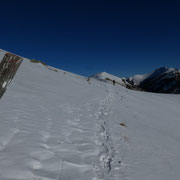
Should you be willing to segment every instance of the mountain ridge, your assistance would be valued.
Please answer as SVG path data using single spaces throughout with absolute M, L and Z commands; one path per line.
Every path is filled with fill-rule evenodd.
M 176 68 L 161 67 L 149 73 L 143 74 L 138 74 L 131 77 L 125 78 L 118 77 L 114 75 L 104 72 L 98 73 L 87 78 L 88 81 L 93 78 L 94 79 L 113 84 L 117 84 L 125 87 L 129 89 L 136 90 L 151 92 L 158 93 L 165 93 L 180 94 L 180 71 Z M 24 58 L 25 57 L 14 55 L 16 56 L 24 59 L 22 60 L 27 60 L 33 63 L 38 63 L 42 65 L 46 68 L 55 72 L 61 71 L 62 72 L 66 74 L 66 73 L 78 76 L 80 78 L 86 78 L 86 77 L 62 70 L 58 68 L 52 67 L 44 63 L 44 62 L 33 59 Z M 9 53 L 7 51 L 0 49 L 0 58 L 2 59 L 5 54 L 5 53 Z
M 142 75 L 136 75 L 126 79 L 131 85 L 139 88 L 143 90 L 148 92 L 163 93 L 167 93 L 180 94 L 180 70 L 179 70 L 175 68 L 162 67 L 153 71 L 153 72 Z
M 135 90 L 139 90 L 144 91 L 158 93 L 167 93 L 180 94 L 180 70 L 179 70 L 176 68 L 161 67 L 149 73 L 144 74 L 140 75 L 140 74 L 127 78 L 121 78 L 105 72 L 100 73 L 90 76 L 90 78 L 92 78 L 106 82 L 113 83 L 114 80 L 116 84 L 119 84 L 129 89 Z

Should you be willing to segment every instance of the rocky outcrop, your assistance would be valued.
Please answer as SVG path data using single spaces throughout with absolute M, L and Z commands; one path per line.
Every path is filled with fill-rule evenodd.
M 0 67 L 0 100 L 6 90 L 8 85 L 9 85 L 16 73 L 23 59 L 23 58 L 20 57 L 16 55 L 15 55 L 7 52 L 3 52 L 1 49 L 0 54 L 1 52 Z

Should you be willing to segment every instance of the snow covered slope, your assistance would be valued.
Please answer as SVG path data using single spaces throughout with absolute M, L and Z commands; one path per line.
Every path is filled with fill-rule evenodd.
M 162 67 L 162 68 L 157 69 L 151 73 L 146 74 L 142 75 L 136 75 L 127 79 L 128 82 L 134 86 L 136 86 L 142 89 L 143 90 L 151 92 L 170 93 L 176 93 L 180 94 L 180 70 L 173 68 Z
M 0 179 L 3 180 L 175 180 L 179 179 L 180 175 L 179 166 L 180 168 L 180 113 L 179 109 L 180 105 L 180 96 L 176 95 L 155 94 L 128 90 L 121 86 L 117 86 L 92 79 L 90 83 L 83 77 L 60 70 L 56 72 L 39 63 L 34 63 L 24 60 L 19 69 L 13 81 L 0 101 Z

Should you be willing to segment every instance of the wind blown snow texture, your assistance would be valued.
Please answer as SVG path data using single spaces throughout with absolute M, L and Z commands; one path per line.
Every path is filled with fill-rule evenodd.
M 52 71 L 40 64 L 31 63 L 24 60 L 21 66 L 15 77 L 0 102 L 0 179 L 5 180 L 146 180 L 178 180 L 180 176 L 179 166 L 180 168 L 180 113 L 179 109 L 180 105 L 180 96 L 174 95 L 157 94 L 127 90 L 127 89 L 119 85 L 114 86 L 110 84 L 91 79 L 90 83 L 83 77 L 60 70 L 57 72 Z

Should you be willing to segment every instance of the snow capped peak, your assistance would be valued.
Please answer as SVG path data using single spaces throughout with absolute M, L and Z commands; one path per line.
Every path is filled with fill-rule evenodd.
M 122 78 L 115 76 L 106 72 L 103 72 L 90 76 L 90 78 L 93 78 L 98 80 L 107 82 L 112 83 L 114 81 L 116 81 L 114 82 L 123 86 L 125 86 L 125 84 Z
M 102 72 L 97 74 L 100 74 L 98 75 L 105 76 L 114 76 L 106 72 Z
M 103 75 L 108 74 L 110 73 L 104 72 L 99 72 L 101 73 L 97 73 Z
M 145 79 L 155 77 L 162 75 L 160 74 L 168 73 L 176 71 L 176 69 L 172 68 L 164 67 L 160 67 L 162 68 L 159 68 L 150 73 L 148 73 L 141 75 L 135 75 L 129 78 L 129 80 L 133 82 L 135 84 L 133 85 L 138 85 L 144 81 Z
M 160 68 L 159 68 L 152 72 L 154 73 L 151 74 L 158 74 L 167 73 L 177 70 L 174 68 L 162 67 Z
M 96 76 L 100 76 L 104 77 L 109 76 L 115 76 L 106 72 L 101 72 L 99 73 L 98 73 L 94 75 L 91 75 L 95 77 Z
M 153 72 L 141 75 L 136 75 L 127 79 L 127 81 L 133 85 L 138 87 L 146 91 L 155 92 L 176 93 L 180 93 L 180 83 L 178 79 L 179 79 L 179 70 L 178 70 L 174 68 L 162 67 L 153 71 Z

